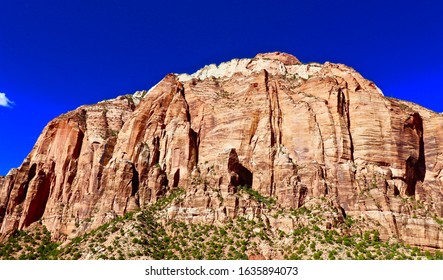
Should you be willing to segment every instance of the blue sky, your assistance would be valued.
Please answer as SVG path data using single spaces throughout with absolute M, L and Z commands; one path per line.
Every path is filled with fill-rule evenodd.
M 443 112 L 443 5 L 438 1 L 396 1 L 382 0 L 360 1 L 277 0 L 271 1 L 177 1 L 85 0 L 69 1 L 47 0 L 0 0 L 0 174 L 6 174 L 10 168 L 19 166 L 29 152 L 46 123 L 55 117 L 84 104 L 90 104 L 119 95 L 150 88 L 168 73 L 194 72 L 205 65 L 226 61 L 232 58 L 254 57 L 258 52 L 279 51 L 291 53 L 304 62 L 339 62 L 351 66 L 380 87 L 386 95 L 415 102 L 438 112 Z

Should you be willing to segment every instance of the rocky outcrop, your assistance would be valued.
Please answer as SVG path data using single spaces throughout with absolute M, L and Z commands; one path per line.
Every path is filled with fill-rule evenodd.
M 275 198 L 277 207 L 299 208 L 312 198 L 325 197 L 345 216 L 363 216 L 369 220 L 368 224 L 381 228 L 382 238 L 396 236 L 410 244 L 443 249 L 441 218 L 443 214 L 442 188 L 443 184 L 443 116 L 414 104 L 385 97 L 375 85 L 347 66 L 339 64 L 303 64 L 292 55 L 281 53 L 258 54 L 254 59 L 236 59 L 218 66 L 209 65 L 191 75 L 168 75 L 148 92 L 142 90 L 131 97 L 122 97 L 90 106 L 85 106 L 58 118 L 48 124 L 31 152 L 22 165 L 0 181 L 0 213 L 1 233 L 6 234 L 41 220 L 56 237 L 74 236 L 126 212 L 136 211 L 176 188 L 185 188 L 187 198 L 167 210 L 167 216 L 192 222 L 216 223 L 241 215 L 252 217 L 273 211 L 238 190 L 247 187 L 263 196 Z M 289 231 L 295 221 L 274 221 Z
M 74 111 L 61 116 L 50 122 L 43 131 L 33 149 L 20 167 L 11 171 L 6 177 L 0 189 L 0 214 L 1 232 L 6 235 L 16 229 L 26 228 L 34 222 L 41 221 L 57 236 L 64 234 L 68 235 L 77 232 L 80 221 L 94 215 L 103 192 L 100 183 L 105 167 L 110 160 L 117 140 L 117 135 L 126 120 L 134 108 L 132 97 L 119 97 L 114 100 L 102 102 L 91 106 L 83 106 Z

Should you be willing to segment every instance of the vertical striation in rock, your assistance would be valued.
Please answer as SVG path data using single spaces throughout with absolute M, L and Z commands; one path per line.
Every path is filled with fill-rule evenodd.
M 37 221 L 42 221 L 58 238 L 62 235 L 72 235 L 80 232 L 79 223 L 83 220 L 95 215 L 97 203 L 102 196 L 101 181 L 104 167 L 108 164 L 114 149 L 117 135 L 127 118 L 134 108 L 131 97 L 120 97 L 113 100 L 103 102 L 90 106 L 83 106 L 50 122 L 43 131 L 33 149 L 20 167 L 11 171 L 5 178 L 1 188 L 0 207 L 1 234 L 8 234 L 17 229 L 22 229 Z
M 313 198 L 324 197 L 345 215 L 363 216 L 378 224 L 382 231 L 382 238 L 395 236 L 412 245 L 443 248 L 442 230 L 436 219 L 443 216 L 443 116 L 411 103 L 385 97 L 375 84 L 365 79 L 353 69 L 341 64 L 303 64 L 292 55 L 277 52 L 258 55 L 251 59 L 237 59 L 218 65 L 209 65 L 193 74 L 168 75 L 150 90 L 80 108 L 57 118 L 47 125 L 32 151 L 19 168 L 0 178 L 0 222 L 2 236 L 40 221 L 58 238 L 75 236 L 97 226 L 118 215 L 139 210 L 176 188 L 185 188 L 187 198 L 167 210 L 169 217 L 194 222 L 216 223 L 240 215 L 253 216 L 267 212 L 260 203 L 239 195 L 239 188 L 250 188 L 263 196 L 273 197 L 281 208 L 299 208 Z M 411 201 L 419 203 L 424 208 L 414 209 Z

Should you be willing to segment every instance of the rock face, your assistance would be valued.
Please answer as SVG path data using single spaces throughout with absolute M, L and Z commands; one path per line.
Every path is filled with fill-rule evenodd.
M 75 236 L 127 212 L 136 211 L 176 188 L 185 188 L 187 198 L 168 210 L 168 217 L 194 222 L 215 223 L 241 215 L 253 216 L 267 212 L 258 202 L 238 195 L 239 186 L 248 186 L 262 195 L 275 198 L 279 207 L 299 208 L 312 198 L 325 197 L 346 216 L 364 216 L 381 230 L 381 238 L 397 237 L 412 245 L 443 249 L 442 221 L 443 211 L 443 116 L 411 103 L 385 97 L 375 85 L 347 66 L 339 64 L 303 64 L 294 56 L 283 53 L 265 53 L 250 59 L 236 59 L 218 66 L 210 65 L 191 75 L 168 75 L 150 90 L 80 108 L 57 118 L 47 125 L 32 151 L 19 168 L 11 171 L 5 178 L 0 178 L 0 223 L 2 236 L 40 221 L 58 238 Z M 286 229 L 291 230 L 294 221 L 275 221 Z

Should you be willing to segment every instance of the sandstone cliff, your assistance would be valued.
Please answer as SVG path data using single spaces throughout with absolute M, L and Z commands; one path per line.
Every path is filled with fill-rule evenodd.
M 220 223 L 238 216 L 268 215 L 272 211 L 261 203 L 237 194 L 240 186 L 248 186 L 262 195 L 276 199 L 275 208 L 299 208 L 318 196 L 326 198 L 343 216 L 366 217 L 369 226 L 379 228 L 383 239 L 395 236 L 409 244 L 434 248 L 443 248 L 442 224 L 443 208 L 443 116 L 411 103 L 385 97 L 375 84 L 365 79 L 353 69 L 341 64 L 303 64 L 292 55 L 281 53 L 258 54 L 254 59 L 237 59 L 218 65 L 209 65 L 191 75 L 168 75 L 150 90 L 79 108 L 53 120 L 45 128 L 32 151 L 19 168 L 13 170 L 4 178 L 0 178 L 0 231 L 3 236 L 41 221 L 56 238 L 73 237 L 127 212 L 137 211 L 176 188 L 186 189 L 186 199 L 168 209 L 168 217 L 195 223 Z M 291 230 L 294 224 L 292 220 L 279 221 L 269 216 L 270 224 L 284 230 Z

